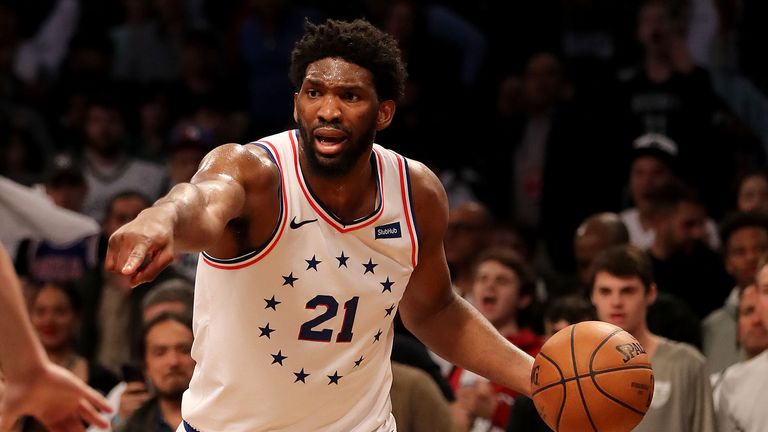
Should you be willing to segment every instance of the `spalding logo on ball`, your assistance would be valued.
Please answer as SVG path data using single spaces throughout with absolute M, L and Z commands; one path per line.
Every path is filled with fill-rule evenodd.
M 654 386 L 653 373 L 647 353 L 634 337 L 620 328 L 605 322 L 588 321 L 572 325 L 558 332 L 545 343 L 535 360 L 531 376 L 533 400 L 539 414 L 549 427 L 558 432 L 629 432 L 641 421 L 651 403 Z

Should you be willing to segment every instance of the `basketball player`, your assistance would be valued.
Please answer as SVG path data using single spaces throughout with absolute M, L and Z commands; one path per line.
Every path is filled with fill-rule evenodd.
M 714 432 L 716 427 L 712 395 L 703 357 L 695 348 L 684 343 L 671 341 L 650 332 L 646 322 L 647 310 L 657 296 L 657 288 L 653 279 L 652 265 L 647 255 L 635 246 L 617 246 L 606 250 L 596 258 L 593 264 L 591 299 L 596 309 L 598 319 L 619 326 L 637 339 L 650 357 L 655 379 L 654 393 L 651 405 L 644 417 L 633 432 L 669 431 L 686 432 Z
M 35 416 L 49 431 L 56 432 L 84 431 L 82 420 L 106 428 L 107 422 L 99 417 L 98 411 L 111 411 L 106 401 L 97 393 L 68 371 L 51 363 L 47 358 L 26 314 L 19 283 L 10 260 L 4 248 L 0 247 L 0 341 L 0 365 L 6 380 L 5 385 L 0 378 L 0 431 L 8 431 L 22 415 Z
M 447 223 L 447 198 L 438 179 L 425 166 L 372 143 L 376 133 L 390 125 L 406 74 L 395 40 L 363 20 L 350 23 L 334 21 L 308 26 L 293 52 L 291 76 L 297 88 L 294 98 L 294 118 L 300 127 L 245 145 L 224 144 L 207 155 L 191 182 L 177 185 L 162 199 L 112 235 L 106 261 L 107 269 L 130 275 L 133 285 L 150 280 L 180 251 L 202 251 L 196 279 L 194 318 L 195 339 L 192 354 L 197 363 L 189 389 L 184 395 L 180 431 L 227 432 L 276 430 L 291 431 L 396 431 L 390 405 L 392 321 L 398 309 L 406 326 L 441 357 L 519 392 L 529 394 L 532 358 L 504 339 L 483 317 L 452 291 L 442 243 Z

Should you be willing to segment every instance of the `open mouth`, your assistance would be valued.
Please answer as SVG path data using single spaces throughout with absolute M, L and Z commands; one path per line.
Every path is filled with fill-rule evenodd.
M 313 131 L 313 135 L 315 139 L 317 151 L 325 155 L 332 155 L 338 153 L 341 149 L 342 144 L 346 142 L 349 136 L 343 131 L 339 129 L 326 127 L 321 128 L 318 128 Z

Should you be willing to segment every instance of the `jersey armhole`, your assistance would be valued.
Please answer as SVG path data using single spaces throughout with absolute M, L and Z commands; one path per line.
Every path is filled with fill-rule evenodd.
M 215 258 L 204 251 L 202 252 L 203 260 L 206 264 L 219 269 L 234 270 L 249 266 L 259 261 L 267 255 L 276 245 L 284 230 L 287 217 L 287 196 L 285 192 L 285 182 L 281 160 L 274 145 L 267 141 L 258 141 L 251 144 L 261 147 L 275 164 L 278 168 L 280 179 L 280 183 L 278 192 L 280 204 L 278 222 L 269 238 L 263 243 L 252 251 L 234 258 L 226 259 Z

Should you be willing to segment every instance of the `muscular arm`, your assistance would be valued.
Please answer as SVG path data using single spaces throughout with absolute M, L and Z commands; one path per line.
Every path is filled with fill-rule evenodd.
M 175 252 L 208 250 L 217 247 L 221 241 L 227 226 L 231 221 L 244 215 L 249 207 L 259 202 L 259 191 L 266 191 L 270 185 L 276 184 L 276 169 L 266 154 L 259 150 L 235 144 L 228 144 L 219 147 L 207 155 L 191 182 L 177 185 L 164 197 L 160 199 L 151 207 L 141 212 L 137 218 L 119 229 L 110 239 L 105 265 L 107 269 L 131 276 L 131 283 L 136 284 L 151 280 L 172 261 Z M 269 213 L 268 208 L 263 208 L 263 213 Z
M 457 365 L 477 373 L 497 383 L 526 395 L 530 395 L 530 376 L 533 360 L 530 356 L 509 342 L 473 307 L 455 293 L 451 286 L 443 245 L 443 238 L 448 219 L 447 198 L 440 182 L 429 170 L 422 165 L 413 163 L 411 167 L 411 174 L 416 217 L 420 230 L 420 243 L 419 262 L 412 275 L 400 305 L 400 312 L 406 326 L 431 349 L 439 355 Z

